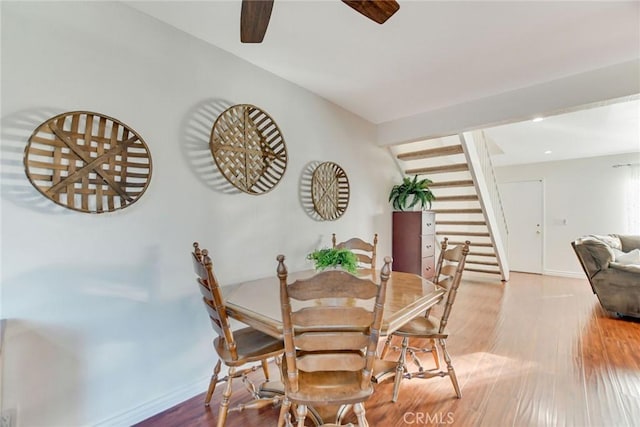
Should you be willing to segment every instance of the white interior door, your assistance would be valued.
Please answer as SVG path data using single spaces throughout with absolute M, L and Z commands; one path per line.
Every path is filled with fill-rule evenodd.
M 509 232 L 508 245 L 508 255 L 510 270 L 515 271 L 542 274 L 543 264 L 543 188 L 542 181 L 523 181 L 500 184 L 500 194 L 505 212 Z

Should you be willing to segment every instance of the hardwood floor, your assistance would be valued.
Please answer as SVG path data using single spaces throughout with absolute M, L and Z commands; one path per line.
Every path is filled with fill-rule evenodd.
M 479 280 L 463 280 L 449 323 L 450 336 L 448 346 L 462 391 L 462 398 L 457 400 L 449 378 L 403 380 L 399 400 L 396 404 L 391 402 L 392 380 L 379 385 L 366 406 L 366 414 L 371 426 L 398 427 L 431 425 L 482 426 L 637 426 L 640 419 L 640 322 L 630 318 L 616 319 L 604 313 L 586 280 L 513 273 L 507 285 Z M 215 425 L 222 387 L 218 388 L 209 409 L 203 406 L 204 393 L 137 425 L 141 427 L 162 426 Z M 261 409 L 230 413 L 226 423 L 228 427 L 265 426 L 277 424 L 278 409 L 269 407 Z M 246 400 L 247 394 L 240 390 L 231 403 Z M 430 355 L 423 358 L 428 366 Z

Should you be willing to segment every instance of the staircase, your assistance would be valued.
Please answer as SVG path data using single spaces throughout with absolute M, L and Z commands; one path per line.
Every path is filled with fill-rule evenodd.
M 508 280 L 509 274 L 506 256 L 506 245 L 507 229 L 483 132 L 469 132 L 463 134 L 395 146 L 390 148 L 391 152 L 404 176 L 418 175 L 422 178 L 428 178 L 434 182 L 430 187 L 436 198 L 431 208 L 436 214 L 436 237 L 440 241 L 447 236 L 451 245 L 463 244 L 468 239 L 471 243 L 471 249 L 466 261 L 465 270 L 484 275 L 490 275 L 504 281 Z

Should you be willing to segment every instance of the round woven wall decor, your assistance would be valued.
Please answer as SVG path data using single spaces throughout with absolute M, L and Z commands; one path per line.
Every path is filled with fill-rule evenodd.
M 284 139 L 277 125 L 269 115 L 257 107 L 249 104 L 242 104 L 233 106 L 224 111 L 216 120 L 213 126 L 210 139 L 210 148 L 215 162 L 221 173 L 233 186 L 246 193 L 256 195 L 265 193 L 271 190 L 278 184 L 285 172 L 288 158 Z
M 348 178 L 345 171 L 338 165 L 332 162 L 326 162 L 321 164 L 313 171 L 311 189 L 314 208 L 317 213 L 325 220 L 335 220 L 342 216 L 346 210 L 349 202 L 350 191 Z
M 76 211 L 91 213 L 103 213 L 125 208 L 139 199 L 148 187 L 152 171 L 152 164 L 149 149 L 139 134 L 118 120 L 98 113 L 83 111 L 63 113 L 53 117 L 37 127 L 31 136 L 25 149 L 23 162 L 28 179 L 39 192 L 57 204 Z

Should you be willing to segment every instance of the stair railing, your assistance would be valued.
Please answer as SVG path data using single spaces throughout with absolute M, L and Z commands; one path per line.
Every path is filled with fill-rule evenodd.
M 509 281 L 509 270 L 507 257 L 508 239 L 508 229 L 506 219 L 492 162 L 485 135 L 481 130 L 459 134 L 460 141 L 463 147 L 465 155 L 476 189 L 496 255 L 503 281 Z

